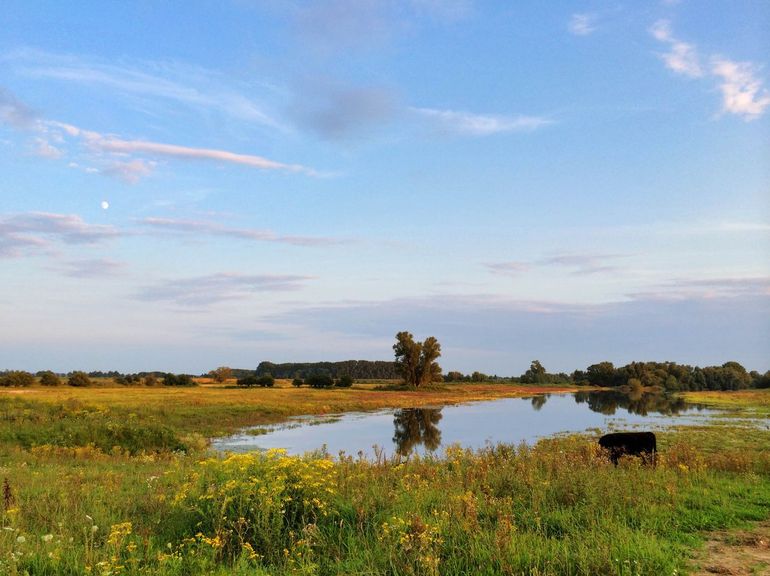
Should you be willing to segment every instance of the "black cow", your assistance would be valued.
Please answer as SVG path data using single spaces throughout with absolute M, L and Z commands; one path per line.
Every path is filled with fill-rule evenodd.
M 609 452 L 609 458 L 616 466 L 621 456 L 628 455 L 639 456 L 646 462 L 655 465 L 656 443 L 656 438 L 654 433 L 650 432 L 622 432 L 616 433 L 606 434 L 599 439 L 599 445 Z

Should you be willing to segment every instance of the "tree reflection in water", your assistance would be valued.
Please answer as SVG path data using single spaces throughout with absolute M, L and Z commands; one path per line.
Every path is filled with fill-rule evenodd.
M 442 418 L 441 409 L 417 408 L 408 408 L 394 411 L 394 434 L 393 441 L 396 445 L 396 452 L 402 456 L 408 456 L 418 445 L 424 445 L 428 451 L 435 451 L 441 443 L 441 432 L 437 425 Z
M 652 412 L 667 415 L 675 415 L 694 407 L 700 409 L 700 406 L 689 405 L 680 397 L 659 393 L 646 393 L 628 394 L 618 391 L 596 391 L 590 392 L 582 391 L 574 394 L 576 403 L 586 403 L 592 411 L 607 415 L 614 415 L 618 407 L 625 409 L 630 413 L 645 416 Z
M 531 405 L 535 411 L 539 411 L 545 404 L 550 394 L 539 394 L 531 398 Z

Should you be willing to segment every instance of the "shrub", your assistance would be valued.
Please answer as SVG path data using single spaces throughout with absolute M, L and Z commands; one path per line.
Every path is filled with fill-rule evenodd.
M 298 388 L 303 386 L 304 385 L 304 381 L 300 378 L 294 378 L 291 385 Z
M 9 371 L 0 377 L 0 386 L 7 387 L 28 387 L 34 385 L 35 379 L 31 373 L 24 371 Z
M 186 374 L 182 374 L 176 375 L 172 373 L 167 373 L 164 377 L 163 384 L 166 386 L 195 386 L 196 384 L 193 380 L 191 376 Z
M 333 386 L 334 381 L 330 375 L 321 373 L 312 374 L 306 378 L 306 383 L 312 388 L 328 388 Z
M 158 382 L 157 375 L 151 373 L 144 376 L 144 385 L 147 386 L 156 386 Z
M 87 387 L 92 385 L 92 382 L 89 377 L 85 372 L 81 371 L 73 371 L 68 376 L 68 380 L 67 385 L 75 387 Z
M 40 381 L 41 386 L 59 386 L 62 384 L 61 380 L 58 375 L 51 371 L 46 371 L 39 373 Z
M 275 383 L 275 380 L 271 374 L 266 374 L 257 378 L 257 384 L 261 387 L 273 387 Z
M 254 387 L 258 385 L 258 378 L 254 375 L 249 375 L 242 378 L 237 379 L 237 386 L 242 387 Z
M 348 388 L 352 386 L 354 382 L 354 380 L 351 376 L 346 374 L 340 377 L 335 384 L 337 387 Z

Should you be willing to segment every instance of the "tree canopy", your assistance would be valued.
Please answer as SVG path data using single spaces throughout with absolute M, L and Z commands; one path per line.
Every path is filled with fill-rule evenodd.
M 441 369 L 436 361 L 441 355 L 441 346 L 435 337 L 429 337 L 423 342 L 415 341 L 411 333 L 403 331 L 396 334 L 397 343 L 392 346 L 395 354 L 397 368 L 407 386 L 417 387 L 435 381 L 442 381 Z

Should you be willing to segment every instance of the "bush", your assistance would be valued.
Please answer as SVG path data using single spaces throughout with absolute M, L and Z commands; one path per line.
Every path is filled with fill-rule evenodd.
M 242 378 L 237 379 L 237 386 L 242 387 L 254 387 L 258 385 L 258 378 L 254 375 L 249 375 Z
M 300 378 L 294 378 L 291 385 L 298 388 L 303 386 L 304 385 L 304 381 Z
M 354 380 L 351 376 L 346 374 L 340 377 L 335 384 L 337 387 L 346 388 L 352 387 Z
M 67 385 L 75 387 L 87 387 L 92 385 L 92 382 L 89 377 L 85 372 L 81 371 L 73 371 L 68 376 L 68 380 Z
M 151 373 L 144 376 L 144 385 L 147 386 L 156 386 L 158 382 L 157 375 Z
M 311 388 L 328 388 L 333 387 L 334 381 L 330 375 L 326 374 L 319 373 L 315 373 L 307 377 L 306 382 Z
M 272 375 L 268 374 L 263 375 L 257 378 L 257 384 L 261 387 L 273 387 L 275 383 L 275 380 Z
M 196 384 L 193 380 L 191 376 L 186 374 L 182 374 L 176 375 L 172 373 L 167 373 L 164 377 L 163 384 L 166 386 L 195 386 Z
M 51 371 L 44 371 L 39 373 L 40 381 L 41 386 L 59 386 L 62 384 L 61 380 L 58 375 Z
M 9 371 L 0 377 L 0 386 L 7 387 L 28 387 L 34 385 L 35 379 L 31 373 L 24 371 Z

